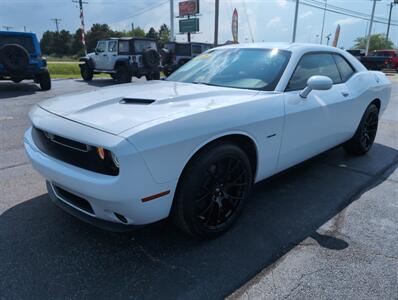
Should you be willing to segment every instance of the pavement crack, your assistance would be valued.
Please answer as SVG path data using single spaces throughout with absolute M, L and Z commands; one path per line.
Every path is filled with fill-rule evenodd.
M 4 167 L 1 167 L 0 170 L 1 171 L 17 167 L 26 165 L 30 164 L 27 162 L 23 162 L 25 163 L 19 163 Z
M 302 274 L 300 276 L 296 285 L 289 291 L 287 295 L 282 298 L 284 299 L 288 299 L 301 285 L 302 287 L 302 280 L 306 277 L 314 274 L 324 269 L 322 268 L 318 268 L 317 270 L 310 272 Z

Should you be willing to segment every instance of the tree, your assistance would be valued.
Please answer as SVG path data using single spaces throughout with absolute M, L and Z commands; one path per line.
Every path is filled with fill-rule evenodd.
M 54 37 L 55 33 L 51 31 L 45 31 L 40 41 L 40 43 L 41 49 L 43 54 L 48 55 L 53 53 L 53 45 Z
M 72 55 L 75 55 L 80 56 L 84 55 L 84 46 L 82 42 L 81 37 L 82 30 L 80 29 L 78 29 L 73 36 L 72 41 L 71 47 L 71 51 Z
M 160 42 L 163 44 L 170 41 L 170 37 L 171 33 L 170 30 L 166 24 L 163 24 L 160 26 L 159 33 Z
M 93 24 L 89 31 L 87 32 L 86 37 L 86 43 L 87 51 L 89 52 L 93 52 L 99 40 L 111 38 L 114 33 L 107 24 Z
M 157 31 L 152 27 L 151 27 L 147 33 L 146 36 L 147 38 L 151 38 L 156 40 L 157 42 L 159 39 L 159 35 Z
M 394 48 L 394 44 L 391 40 L 387 40 L 385 35 L 383 34 L 374 34 L 370 36 L 370 40 L 369 51 L 385 49 L 392 49 Z M 366 49 L 367 39 L 366 37 L 358 37 L 355 41 L 354 49 Z

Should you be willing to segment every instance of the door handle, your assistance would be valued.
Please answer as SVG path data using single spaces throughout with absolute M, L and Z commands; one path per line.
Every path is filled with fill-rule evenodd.
M 103 56 L 107 56 L 107 54 L 103 54 Z
M 343 91 L 341 94 L 345 97 L 349 96 L 349 92 Z

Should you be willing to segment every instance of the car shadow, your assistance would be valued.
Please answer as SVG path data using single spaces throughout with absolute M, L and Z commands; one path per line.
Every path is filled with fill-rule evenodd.
M 349 247 L 344 238 L 333 232 L 323 235 L 317 232 L 318 228 L 370 189 L 384 181 L 397 165 L 398 151 L 383 145 L 375 144 L 371 151 L 363 157 L 349 157 L 338 147 L 298 166 L 257 184 L 241 218 L 231 230 L 217 239 L 201 241 L 190 237 L 177 230 L 168 220 L 128 233 L 112 233 L 103 231 L 81 222 L 58 209 L 51 203 L 47 194 L 28 200 L 5 211 L 0 218 L 0 289 L 5 299 L 26 298 L 77 298 L 186 299 L 219 299 L 225 297 L 308 237 L 312 237 L 320 246 L 337 251 Z
M 25 96 L 33 94 L 39 91 L 40 92 L 41 90 L 39 86 L 32 81 L 30 82 L 25 82 L 16 83 L 9 81 L 0 81 L 0 99 L 12 98 L 21 96 Z

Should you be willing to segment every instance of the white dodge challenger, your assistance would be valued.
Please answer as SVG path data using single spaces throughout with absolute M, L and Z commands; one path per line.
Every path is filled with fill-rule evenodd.
M 26 132 L 24 139 L 25 148 L 33 166 L 46 180 L 50 198 L 64 210 L 94 225 L 113 230 L 126 229 L 155 222 L 170 216 L 180 228 L 193 235 L 213 238 L 229 229 L 241 213 L 253 184 L 338 145 L 342 145 L 350 155 L 364 155 L 371 147 L 375 138 L 379 117 L 386 107 L 391 96 L 391 84 L 383 73 L 367 71 L 363 65 L 347 52 L 332 47 L 302 44 L 263 44 L 224 46 L 209 50 L 183 66 L 165 80 L 113 86 L 86 93 L 59 97 L 35 105 L 30 114 L 32 125 Z

